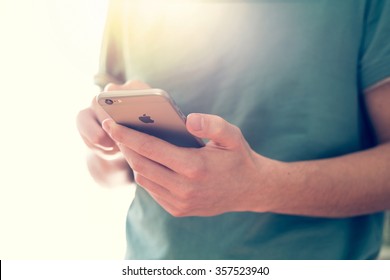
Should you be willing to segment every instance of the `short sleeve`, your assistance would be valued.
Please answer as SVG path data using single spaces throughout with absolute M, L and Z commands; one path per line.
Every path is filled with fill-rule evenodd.
M 123 0 L 112 0 L 109 5 L 100 53 L 99 66 L 98 73 L 94 76 L 94 81 L 100 88 L 104 88 L 106 84 L 111 82 L 116 83 L 121 83 L 125 82 L 125 69 L 123 55 L 123 19 L 124 15 L 123 10 Z
M 367 5 L 366 16 L 364 26 L 364 32 L 359 67 L 360 80 L 362 89 L 367 89 L 384 80 L 390 77 L 390 1 L 384 0 L 368 0 Z

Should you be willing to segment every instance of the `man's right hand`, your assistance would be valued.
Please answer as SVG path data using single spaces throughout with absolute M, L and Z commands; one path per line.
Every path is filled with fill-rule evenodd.
M 101 124 L 103 120 L 109 118 L 109 116 L 100 106 L 94 97 L 90 106 L 80 111 L 77 117 L 77 126 L 80 134 L 84 142 L 90 150 L 103 159 L 109 160 L 117 157 L 119 152 L 117 145 L 115 143 L 110 137 L 102 128 Z
M 92 176 L 99 184 L 106 185 L 114 185 L 128 183 L 133 181 L 132 171 L 120 151 L 116 144 L 107 133 L 103 130 L 102 125 L 103 120 L 111 117 L 103 110 L 94 98 L 90 106 L 80 111 L 77 117 L 77 126 L 80 134 L 84 142 L 91 152 L 87 160 L 89 170 Z M 150 88 L 148 85 L 139 81 L 129 81 L 122 85 L 114 84 L 109 84 L 105 87 L 104 91 L 135 89 L 143 89 Z

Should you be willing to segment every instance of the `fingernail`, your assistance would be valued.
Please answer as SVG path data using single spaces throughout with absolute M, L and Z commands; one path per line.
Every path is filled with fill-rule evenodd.
M 190 114 L 187 119 L 187 122 L 192 129 L 192 130 L 196 131 L 200 131 L 202 130 L 203 122 L 203 117 L 201 115 L 197 114 Z
M 110 119 L 106 119 L 102 122 L 102 126 L 104 130 L 108 133 L 110 133 L 112 128 L 112 126 L 114 123 L 114 121 Z

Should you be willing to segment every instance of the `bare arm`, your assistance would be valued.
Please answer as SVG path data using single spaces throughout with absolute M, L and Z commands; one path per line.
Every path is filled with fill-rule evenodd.
M 274 180 L 283 187 L 279 196 L 273 197 L 276 201 L 274 211 L 280 213 L 307 215 L 313 216 L 340 217 L 364 214 L 390 209 L 390 88 L 389 82 L 366 93 L 366 103 L 370 118 L 376 134 L 378 145 L 371 149 L 335 158 L 286 164 L 283 175 Z
M 156 138 L 116 124 L 111 119 L 103 122 L 104 129 L 117 142 L 122 153 L 134 171 L 135 180 L 140 186 L 144 187 L 161 206 L 174 216 L 210 216 L 233 211 L 271 212 L 298 215 L 329 217 L 344 217 L 370 213 L 390 209 L 390 110 L 386 110 L 390 103 L 390 86 L 383 85 L 367 93 L 366 100 L 370 116 L 379 144 L 372 149 L 334 158 L 290 163 L 279 162 L 265 157 L 253 151 L 247 143 L 239 129 L 218 116 L 203 114 L 190 114 L 187 119 L 187 128 L 193 135 L 210 140 L 205 147 L 198 149 L 187 149 L 175 146 Z

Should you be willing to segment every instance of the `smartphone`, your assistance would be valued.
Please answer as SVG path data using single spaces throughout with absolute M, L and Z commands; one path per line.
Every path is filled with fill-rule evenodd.
M 186 118 L 168 93 L 160 89 L 144 89 L 140 90 L 129 90 L 109 91 L 101 92 L 97 97 L 98 104 L 102 107 L 113 120 L 122 125 L 159 138 L 178 146 L 187 147 L 199 148 L 204 146 L 204 142 L 200 139 L 194 136 L 187 131 L 185 123 Z

